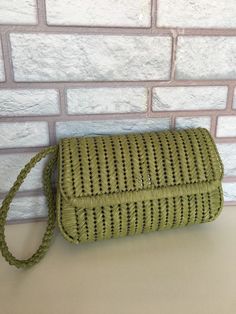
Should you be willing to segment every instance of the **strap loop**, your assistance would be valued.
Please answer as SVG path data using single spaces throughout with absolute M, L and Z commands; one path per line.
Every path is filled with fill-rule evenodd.
M 15 182 L 2 203 L 0 210 L 0 250 L 3 256 L 10 265 L 14 265 L 18 268 L 24 268 L 29 267 L 39 262 L 45 254 L 49 247 L 50 243 L 52 237 L 56 222 L 56 212 L 54 198 L 52 189 L 51 184 L 51 179 L 53 171 L 54 166 L 57 160 L 57 156 L 58 146 L 52 146 L 42 150 L 31 159 L 20 172 Z M 46 230 L 43 237 L 41 244 L 35 253 L 28 259 L 20 260 L 13 256 L 9 250 L 5 238 L 5 227 L 7 215 L 10 205 L 16 193 L 33 167 L 42 159 L 52 152 L 53 156 L 48 162 L 44 170 L 43 175 L 43 185 L 45 196 L 47 197 L 48 209 L 48 218 Z

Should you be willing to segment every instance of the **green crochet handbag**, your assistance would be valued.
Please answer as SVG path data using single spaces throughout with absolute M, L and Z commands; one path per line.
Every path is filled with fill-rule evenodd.
M 69 138 L 62 139 L 57 146 L 53 146 L 42 150 L 24 167 L 2 204 L 0 212 L 0 247 L 2 254 L 9 263 L 19 268 L 31 266 L 36 263 L 44 256 L 52 237 L 56 221 L 64 238 L 75 244 L 132 235 L 212 221 L 219 215 L 223 204 L 222 182 L 223 172 L 223 166 L 215 144 L 209 132 L 203 128 L 195 128 L 183 130 L 175 130 L 130 134 Z M 53 154 L 44 170 L 43 180 L 45 193 L 48 201 L 48 224 L 40 247 L 28 260 L 17 260 L 9 251 L 5 240 L 4 229 L 9 206 L 14 196 L 27 175 L 37 162 L 49 154 Z M 56 201 L 51 185 L 51 177 L 56 163 L 58 171 Z

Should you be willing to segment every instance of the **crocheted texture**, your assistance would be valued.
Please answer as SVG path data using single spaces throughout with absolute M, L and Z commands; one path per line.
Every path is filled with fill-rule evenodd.
M 140 133 L 136 134 L 73 138 L 61 140 L 59 144 L 59 168 L 57 196 L 57 218 L 60 229 L 64 237 L 71 242 L 75 243 L 86 242 L 119 237 L 130 235 L 212 221 L 219 215 L 223 204 L 223 198 L 221 182 L 223 175 L 223 166 L 216 147 L 210 134 L 206 129 L 199 128 L 186 130 Z
M 14 265 L 18 268 L 24 268 L 32 266 L 40 261 L 43 257 L 48 249 L 53 233 L 55 226 L 56 218 L 55 205 L 53 193 L 51 186 L 51 178 L 53 171 L 54 166 L 57 160 L 57 156 L 58 146 L 53 146 L 48 148 L 44 149 L 34 156 L 25 166 L 21 171 L 12 187 L 5 198 L 0 209 L 0 250 L 3 256 L 10 265 Z M 53 157 L 49 160 L 44 170 L 43 179 L 44 192 L 47 198 L 48 208 L 48 220 L 46 230 L 43 237 L 41 244 L 37 250 L 30 258 L 22 260 L 18 259 L 12 255 L 8 248 L 5 238 L 5 225 L 8 211 L 13 198 L 19 189 L 24 180 L 31 170 L 40 160 L 44 158 L 53 152 Z

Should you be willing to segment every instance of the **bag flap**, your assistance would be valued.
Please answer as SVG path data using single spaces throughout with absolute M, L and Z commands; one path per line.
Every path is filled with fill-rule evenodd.
M 203 128 L 129 134 L 97 136 L 89 137 L 67 138 L 60 141 L 59 148 L 59 162 L 58 187 L 62 197 L 74 206 L 86 208 L 116 203 L 151 199 L 206 192 L 216 189 L 223 177 L 223 167 L 215 144 L 209 132 Z

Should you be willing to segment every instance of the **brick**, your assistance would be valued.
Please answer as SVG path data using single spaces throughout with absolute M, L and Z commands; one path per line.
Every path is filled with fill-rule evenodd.
M 236 136 L 236 116 L 220 116 L 218 117 L 217 130 L 217 136 L 220 137 L 231 137 Z
M 16 154 L 0 154 L 0 182 L 1 180 L 0 188 L 0 192 L 7 192 L 13 184 L 19 173 L 26 163 L 28 163 L 30 160 L 36 153 L 20 153 Z M 42 178 L 43 168 L 47 162 L 47 158 L 45 158 L 36 165 L 32 170 L 25 180 L 20 189 L 22 191 L 42 188 Z
M 44 122 L 17 122 L 11 123 L 0 123 L 0 148 L 26 147 L 49 145 L 48 123 Z
M 160 87 L 154 88 L 153 93 L 153 111 L 160 111 L 183 110 L 192 110 L 223 109 L 226 107 L 227 93 L 228 88 L 225 86 L 201 86 L 203 87 L 195 86 L 190 86 L 186 87 Z
M 170 36 L 127 36 L 105 35 L 56 34 L 24 34 L 14 33 L 10 35 L 14 73 L 14 80 L 19 81 L 89 81 L 138 80 L 165 80 L 169 79 L 170 73 L 171 40 Z
M 1 102 L 0 111 L 0 116 L 17 116 L 50 115 L 59 114 L 59 98 L 58 91 L 50 89 L 27 89 L 29 90 L 21 89 L 0 89 L 0 104 Z
M 2 45 L 0 40 L 0 82 L 5 81 L 5 75 L 4 64 L 2 50 Z
M 107 26 L 146 27 L 150 26 L 151 8 L 151 0 L 145 0 L 104 0 L 46 0 L 47 22 L 50 25 L 68 25 L 91 26 Z
M 218 143 L 217 146 L 218 149 L 223 162 L 224 168 L 224 175 L 227 176 L 236 176 L 236 143 Z
M 223 185 L 224 197 L 224 201 L 228 202 L 229 201 L 236 201 L 236 182 L 234 183 L 228 182 L 224 182 Z
M 213 79 L 215 80 L 220 79 L 236 79 L 236 37 L 234 36 L 178 36 L 176 65 L 176 79 Z
M 42 218 L 47 216 L 48 211 L 45 197 L 43 196 L 26 196 L 22 197 L 18 197 L 13 199 L 10 209 L 7 216 L 7 221 L 22 219 Z M 0 200 L 0 204 L 1 202 L 3 200 Z
M 157 25 L 161 27 L 169 27 L 192 28 L 236 28 L 236 6 L 234 0 L 223 1 L 215 0 L 207 1 L 209 0 L 200 0 L 196 1 L 188 0 L 158 0 L 158 8 Z
M 66 137 L 81 136 L 92 136 L 112 134 L 117 134 L 147 131 L 151 131 L 164 129 L 168 129 L 170 126 L 170 122 L 169 118 L 155 118 L 151 119 L 135 119 L 113 120 L 107 120 L 85 121 L 71 121 L 57 122 L 57 137 L 58 139 Z
M 179 128 L 186 128 L 199 127 L 203 127 L 209 130 L 210 132 L 211 122 L 211 118 L 209 117 L 202 116 L 200 117 L 177 117 L 176 120 L 176 127 Z
M 0 3 L 0 24 L 36 24 L 37 22 L 37 11 L 36 0 L 20 0 L 20 4 L 18 0 L 1 0 Z
M 68 113 L 73 114 L 89 114 L 112 113 L 142 112 L 147 111 L 147 89 L 143 88 L 80 88 L 78 89 L 68 89 L 67 93 Z

